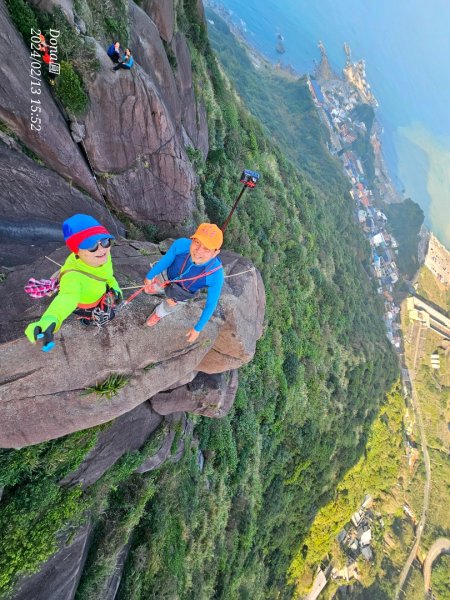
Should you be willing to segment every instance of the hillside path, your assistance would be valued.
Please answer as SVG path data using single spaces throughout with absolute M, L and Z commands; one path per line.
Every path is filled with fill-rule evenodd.
M 426 476 L 423 494 L 423 505 L 422 514 L 416 530 L 416 539 L 408 558 L 401 572 L 399 582 L 396 589 L 395 598 L 397 600 L 404 596 L 403 587 L 413 562 L 417 554 L 426 520 L 429 503 L 430 490 L 431 486 L 431 467 L 426 438 L 420 406 L 416 393 L 414 385 L 414 377 L 410 376 L 411 382 L 411 395 L 413 407 L 416 417 L 420 432 L 421 442 L 421 446 L 425 468 Z
M 431 547 L 428 552 L 423 565 L 424 585 L 425 593 L 428 593 L 431 585 L 431 572 L 433 563 L 437 559 L 439 555 L 444 554 L 450 554 L 450 539 L 446 538 L 438 538 Z

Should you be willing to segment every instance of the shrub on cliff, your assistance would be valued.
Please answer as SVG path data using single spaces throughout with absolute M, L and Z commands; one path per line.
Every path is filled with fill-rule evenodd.
M 80 114 L 87 108 L 88 98 L 84 90 L 82 81 L 69 62 L 62 61 L 60 67 L 60 74 L 56 82 L 55 90 L 59 98 L 67 110 L 71 111 L 76 114 Z
M 30 43 L 32 29 L 37 30 L 39 27 L 34 13 L 30 6 L 23 0 L 6 0 L 6 4 L 12 21 L 21 34 L 26 44 Z

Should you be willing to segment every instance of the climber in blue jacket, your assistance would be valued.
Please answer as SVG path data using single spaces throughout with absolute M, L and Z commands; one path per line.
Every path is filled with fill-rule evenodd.
M 158 305 L 153 313 L 147 320 L 146 325 L 151 327 L 157 324 L 164 317 L 180 309 L 189 300 L 196 296 L 196 292 L 203 288 L 207 288 L 207 297 L 204 309 L 196 325 L 188 331 L 186 335 L 189 343 L 193 343 L 213 314 L 219 300 L 224 280 L 223 265 L 218 257 L 223 241 L 223 233 L 216 225 L 208 223 L 202 223 L 191 238 L 180 238 L 173 243 L 166 254 L 149 270 L 144 281 L 144 293 L 151 294 L 165 292 L 167 298 Z
M 133 66 L 134 64 L 134 60 L 131 54 L 131 52 L 129 48 L 125 48 L 125 53 L 122 58 L 122 61 L 117 64 L 112 70 L 116 71 L 121 68 L 130 70 Z
M 116 64 L 119 63 L 120 57 L 120 44 L 117 40 L 116 42 L 112 43 L 108 49 L 107 52 L 108 55 L 112 61 L 112 62 Z

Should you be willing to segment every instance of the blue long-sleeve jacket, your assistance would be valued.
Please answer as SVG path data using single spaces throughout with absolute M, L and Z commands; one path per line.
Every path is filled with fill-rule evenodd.
M 109 48 L 108 47 L 107 53 L 109 57 L 113 57 L 116 53 L 117 54 L 120 56 L 119 52 L 116 49 L 114 43 L 112 43 Z
M 171 245 L 168 251 L 150 270 L 145 277 L 152 279 L 157 275 L 166 270 L 170 280 L 182 279 L 199 275 L 210 271 L 222 265 L 221 261 L 216 257 L 201 265 L 195 265 L 192 261 L 189 254 L 190 247 L 192 240 L 187 238 L 180 238 Z M 189 280 L 183 285 L 193 292 L 206 287 L 207 289 L 207 297 L 204 309 L 194 329 L 198 332 L 202 330 L 214 312 L 219 300 L 224 280 L 224 276 L 223 267 L 210 274 L 190 282 Z
M 122 58 L 122 63 L 123 67 L 130 69 L 132 68 L 134 64 L 134 60 L 132 56 L 130 55 L 127 59 L 127 55 L 125 53 Z

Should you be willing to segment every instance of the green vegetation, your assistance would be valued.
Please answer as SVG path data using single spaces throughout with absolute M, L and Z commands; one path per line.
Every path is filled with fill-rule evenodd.
M 108 45 L 114 41 L 120 41 L 122 48 L 124 48 L 129 44 L 128 3 L 124 0 L 106 0 L 102 2 L 95 0 L 74 0 L 74 7 L 77 14 L 85 22 L 87 30 L 87 34 L 96 38 L 104 45 Z
M 215 22 L 208 29 L 212 45 L 228 75 L 240 96 L 259 122 L 258 129 L 249 128 L 246 133 L 250 149 L 256 150 L 258 146 L 258 138 L 262 133 L 261 123 L 268 135 L 274 139 L 301 172 L 309 176 L 316 189 L 328 189 L 333 198 L 332 189 L 336 185 L 336 194 L 343 193 L 349 186 L 341 171 L 340 163 L 327 151 L 328 132 L 321 124 L 304 77 L 298 79 L 276 72 L 264 63 L 259 69 L 255 69 L 245 49 L 231 34 L 225 21 L 215 13 L 206 8 L 206 14 Z M 228 106 L 222 112 L 225 123 L 233 128 L 233 117 L 236 113 L 236 106 Z M 208 124 L 211 130 L 212 113 L 208 111 L 210 119 Z M 238 126 L 239 121 L 235 120 L 234 125 Z
M 111 491 L 108 509 L 102 513 L 97 524 L 83 576 L 75 596 L 76 600 L 95 600 L 104 597 L 105 585 L 114 574 L 121 550 L 125 547 L 134 528 L 142 519 L 146 505 L 155 492 L 155 486 L 151 479 L 138 475 L 133 475 L 115 489 Z
M 445 311 L 450 315 L 450 292 L 449 288 L 436 279 L 436 278 L 428 268 L 424 264 L 420 268 L 417 279 L 418 293 L 424 298 L 441 307 Z
M 103 382 L 99 383 L 92 387 L 86 388 L 85 393 L 88 394 L 94 393 L 100 396 L 104 396 L 110 400 L 113 396 L 117 394 L 119 390 L 123 388 L 129 381 L 129 377 L 123 375 L 117 374 L 112 374 Z
M 436 600 L 450 600 L 450 581 L 449 577 L 450 569 L 450 557 L 447 555 L 441 555 L 433 565 L 432 574 L 432 579 L 431 586 L 432 584 L 433 595 Z
M 56 82 L 55 90 L 60 100 L 69 111 L 78 114 L 83 112 L 87 106 L 88 99 L 83 89 L 82 81 L 73 68 L 71 64 L 64 61 L 62 61 L 60 65 L 60 74 Z
M 358 120 L 364 123 L 366 127 L 366 132 L 357 131 L 357 138 L 352 144 L 352 148 L 361 159 L 367 178 L 369 185 L 372 185 L 375 174 L 375 160 L 374 151 L 370 139 L 370 135 L 375 115 L 373 107 L 367 104 L 360 104 L 355 107 L 350 115 L 353 120 Z
M 74 471 L 95 444 L 100 428 L 95 428 L 60 439 L 17 450 L 0 450 L 0 486 L 5 487 L 1 503 L 0 520 L 0 529 L 2 533 L 0 540 L 0 595 L 10 590 L 19 574 L 31 573 L 37 570 L 41 562 L 47 559 L 57 548 L 56 534 L 67 530 L 69 523 L 79 523 L 86 505 L 81 497 L 81 491 L 78 486 L 69 489 L 58 486 L 57 482 L 69 473 Z
M 7 5 L 11 18 L 21 34 L 27 47 L 30 48 L 31 38 L 31 30 L 42 32 L 47 38 L 51 29 L 59 31 L 58 42 L 58 61 L 60 65 L 60 75 L 56 77 L 55 93 L 68 111 L 77 115 L 84 112 L 88 103 L 88 97 L 85 91 L 80 74 L 88 77 L 98 70 L 99 64 L 95 56 L 95 46 L 90 42 L 83 42 L 76 30 L 69 24 L 63 12 L 59 6 L 54 7 L 51 13 L 43 12 L 27 4 L 22 0 L 8 0 Z M 47 69 L 43 67 L 43 73 L 46 79 L 49 80 Z
M 371 429 L 364 454 L 355 466 L 349 470 L 338 485 L 333 499 L 318 512 L 310 529 L 295 557 L 290 567 L 290 579 L 296 583 L 298 594 L 304 594 L 312 581 L 316 568 L 331 550 L 334 540 L 339 532 L 347 523 L 352 515 L 359 507 L 366 493 L 371 494 L 375 501 L 380 500 L 384 494 L 389 494 L 398 477 L 401 457 L 403 453 L 402 424 L 404 405 L 399 383 L 387 396 Z M 382 572 L 377 570 L 381 581 L 383 580 Z M 378 557 L 380 566 L 382 557 Z
M 38 30 L 39 26 L 35 16 L 35 14 L 31 7 L 23 0 L 6 0 L 6 5 L 8 9 L 11 19 L 18 30 L 21 34 L 28 47 L 31 40 L 31 30 Z
M 417 250 L 419 239 L 419 232 L 424 219 L 424 215 L 421 207 L 410 199 L 406 199 L 404 202 L 396 204 L 386 204 L 383 209 L 388 219 L 391 232 L 399 244 L 399 251 L 397 260 L 397 264 L 401 272 L 411 280 L 419 267 L 417 254 Z

